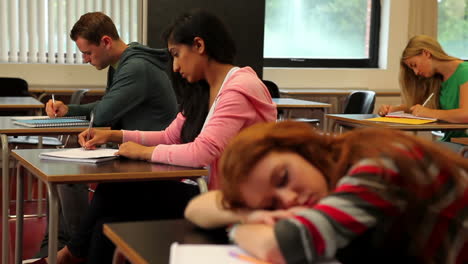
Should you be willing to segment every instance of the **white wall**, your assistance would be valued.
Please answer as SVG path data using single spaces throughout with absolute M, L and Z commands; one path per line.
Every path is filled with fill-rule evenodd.
M 381 52 L 380 59 L 381 65 L 379 69 L 298 69 L 264 68 L 264 79 L 274 80 L 281 88 L 366 88 L 374 90 L 385 89 L 398 89 L 398 72 L 400 54 L 407 40 L 408 28 L 409 0 L 382 0 L 382 10 L 383 16 L 381 22 Z M 78 87 L 88 88 L 105 87 L 107 70 L 99 71 L 89 65 L 52 65 L 30 64 L 0 64 L 0 76 L 22 77 L 29 82 L 31 88 L 73 88 Z

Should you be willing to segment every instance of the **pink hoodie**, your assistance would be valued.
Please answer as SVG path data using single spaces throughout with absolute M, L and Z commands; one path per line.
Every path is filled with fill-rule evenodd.
M 218 96 L 218 102 L 213 114 L 201 132 L 193 142 L 181 144 L 180 134 L 185 118 L 180 112 L 174 121 L 163 131 L 123 131 L 123 142 L 131 141 L 148 146 L 157 146 L 153 152 L 151 161 L 176 165 L 195 167 L 210 166 L 210 174 L 209 189 L 215 189 L 219 188 L 218 169 L 218 161 L 227 143 L 244 128 L 259 122 L 267 122 L 276 120 L 277 110 L 266 87 L 250 67 L 245 67 L 234 72 L 226 82 Z

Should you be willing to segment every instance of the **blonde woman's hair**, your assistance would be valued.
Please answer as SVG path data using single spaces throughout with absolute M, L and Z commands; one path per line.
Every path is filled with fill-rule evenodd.
M 413 70 L 408 67 L 404 62 L 408 58 L 422 54 L 424 50 L 430 53 L 433 59 L 444 61 L 448 61 L 459 60 L 459 58 L 453 57 L 447 54 L 436 40 L 430 36 L 422 35 L 416 35 L 410 39 L 402 54 L 400 62 L 400 73 L 399 80 L 402 91 L 404 103 L 409 106 L 416 104 L 422 104 L 431 93 L 435 94 L 427 105 L 427 106 L 434 109 L 439 109 L 439 96 L 440 88 L 443 78 L 439 73 L 429 78 L 425 78 L 416 76 Z

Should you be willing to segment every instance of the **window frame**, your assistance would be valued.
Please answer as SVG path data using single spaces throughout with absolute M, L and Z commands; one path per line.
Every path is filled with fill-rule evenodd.
M 274 67 L 279 68 L 283 67 L 298 68 L 378 68 L 380 34 L 381 12 L 381 5 L 380 0 L 372 0 L 371 14 L 370 17 L 369 58 L 365 59 L 323 59 L 301 58 L 263 58 L 264 67 Z

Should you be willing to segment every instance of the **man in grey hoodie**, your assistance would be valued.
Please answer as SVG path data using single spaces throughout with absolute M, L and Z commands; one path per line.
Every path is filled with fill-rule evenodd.
M 149 48 L 135 42 L 128 45 L 121 40 L 114 24 L 110 18 L 104 14 L 99 12 L 83 14 L 71 30 L 70 36 L 82 53 L 84 61 L 93 65 L 96 69 L 101 70 L 109 66 L 106 92 L 100 101 L 81 105 L 66 105 L 62 102 L 49 100 L 46 105 L 47 116 L 88 116 L 94 111 L 94 126 L 109 126 L 113 129 L 140 130 L 151 130 L 156 131 L 165 129 L 177 115 L 177 102 L 170 80 L 165 71 L 169 56 L 168 52 L 163 49 L 158 50 Z M 59 234 L 59 247 L 63 248 L 64 244 L 77 229 L 88 208 L 88 189 L 86 184 L 68 184 L 58 186 L 61 208 Z M 48 239 L 47 234 L 42 243 L 40 252 L 35 256 L 42 257 L 47 256 L 47 247 Z

